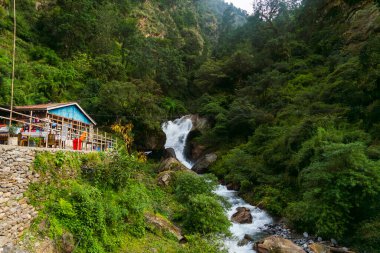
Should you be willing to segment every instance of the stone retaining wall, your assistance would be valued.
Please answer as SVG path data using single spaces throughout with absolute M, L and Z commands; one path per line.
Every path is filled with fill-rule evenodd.
M 37 213 L 33 206 L 28 204 L 28 199 L 24 196 L 24 192 L 28 189 L 29 184 L 39 178 L 39 175 L 33 172 L 30 168 L 35 157 L 36 153 L 35 149 L 6 146 L 0 146 L 0 251 L 3 246 L 7 244 L 16 242 L 19 237 L 26 228 L 29 228 L 31 222 L 37 215 Z
M 58 149 L 44 149 L 21 147 L 4 146 L 0 144 L 0 253 L 3 251 L 3 247 L 8 244 L 16 244 L 18 239 L 22 234 L 25 229 L 29 228 L 32 221 L 37 215 L 37 211 L 28 203 L 28 199 L 24 195 L 28 188 L 29 184 L 39 179 L 39 175 L 32 171 L 31 167 L 35 157 L 38 152 L 47 151 L 54 153 Z

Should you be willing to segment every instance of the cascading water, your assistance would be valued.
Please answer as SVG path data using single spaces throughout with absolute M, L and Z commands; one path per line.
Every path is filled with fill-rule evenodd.
M 224 240 L 224 244 L 229 253 L 254 253 L 252 242 L 242 246 L 237 245 L 242 241 L 245 235 L 249 235 L 251 238 L 258 239 L 262 233 L 261 227 L 262 227 L 266 224 L 272 223 L 272 219 L 262 210 L 247 203 L 237 195 L 235 191 L 228 190 L 225 186 L 219 185 L 215 193 L 220 196 L 224 197 L 232 205 L 226 212 L 226 214 L 230 220 L 232 216 L 236 211 L 236 207 L 245 207 L 249 209 L 253 218 L 253 223 L 249 224 L 244 224 L 232 223 L 230 230 L 233 236 Z M 191 116 L 184 116 L 182 118 L 167 122 L 162 125 L 162 128 L 166 135 L 166 139 L 165 148 L 173 148 L 175 152 L 177 159 L 188 168 L 191 169 L 192 165 L 192 162 L 187 160 L 184 155 L 184 151 L 187 137 L 192 128 Z
M 186 159 L 184 155 L 184 151 L 187 137 L 192 127 L 192 122 L 190 116 L 184 116 L 183 118 L 177 119 L 173 121 L 169 121 L 163 124 L 162 129 L 166 135 L 166 139 L 165 148 L 173 148 L 175 152 L 177 159 L 190 170 L 192 166 L 191 162 Z

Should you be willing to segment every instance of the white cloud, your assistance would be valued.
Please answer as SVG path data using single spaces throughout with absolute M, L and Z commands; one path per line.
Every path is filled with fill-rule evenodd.
M 245 10 L 249 13 L 252 13 L 253 7 L 253 0 L 225 0 L 225 2 L 230 3 L 231 3 L 235 6 L 241 9 Z

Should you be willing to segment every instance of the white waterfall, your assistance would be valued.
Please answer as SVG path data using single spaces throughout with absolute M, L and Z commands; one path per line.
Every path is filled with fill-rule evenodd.
M 177 159 L 190 170 L 192 166 L 191 162 L 186 159 L 184 155 L 184 151 L 187 137 L 192 127 L 192 122 L 190 116 L 185 116 L 181 118 L 171 121 L 165 122 L 162 127 L 162 129 L 166 135 L 166 139 L 165 148 L 173 148 L 175 152 Z
M 228 251 L 230 253 L 254 253 L 252 242 L 249 243 L 243 246 L 238 246 L 238 243 L 243 239 L 246 234 L 253 238 L 257 238 L 262 233 L 261 229 L 265 224 L 269 224 L 273 222 L 270 216 L 269 216 L 262 210 L 247 203 L 237 195 L 235 191 L 228 190 L 225 186 L 219 185 L 215 192 L 218 195 L 223 197 L 231 204 L 231 208 L 226 210 L 226 214 L 230 220 L 232 216 L 236 211 L 236 207 L 245 207 L 249 209 L 253 218 L 253 222 L 250 224 L 243 224 L 233 223 L 229 229 L 232 235 L 232 236 L 224 239 L 224 246 Z M 191 116 L 184 116 L 182 118 L 167 122 L 162 125 L 162 128 L 166 135 L 166 139 L 165 148 L 173 148 L 175 152 L 177 159 L 188 168 L 191 169 L 193 163 L 185 158 L 184 151 L 187 137 L 192 128 Z

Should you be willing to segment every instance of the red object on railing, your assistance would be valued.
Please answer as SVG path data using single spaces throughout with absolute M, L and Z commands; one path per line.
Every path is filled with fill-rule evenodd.
M 77 138 L 73 140 L 73 150 L 82 150 L 82 141 L 79 139 Z

